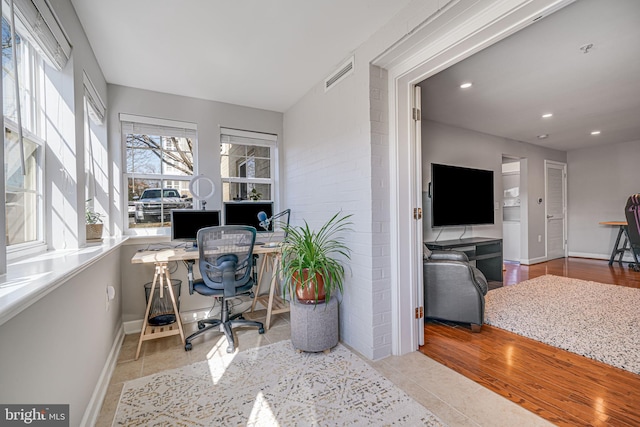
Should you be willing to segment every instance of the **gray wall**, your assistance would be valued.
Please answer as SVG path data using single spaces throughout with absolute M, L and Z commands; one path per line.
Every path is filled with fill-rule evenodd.
M 544 235 L 545 230 L 544 171 L 544 160 L 551 160 L 559 162 L 567 162 L 567 156 L 565 152 L 543 148 L 530 144 L 497 137 L 450 126 L 432 121 L 424 120 L 422 124 L 422 152 L 423 164 L 422 174 L 424 221 L 424 240 L 433 240 L 437 235 L 442 240 L 459 238 L 465 227 L 431 228 L 430 209 L 430 200 L 426 195 L 431 173 L 430 167 L 431 163 L 441 163 L 474 168 L 494 170 L 494 194 L 500 208 L 495 211 L 495 224 L 469 227 L 464 237 L 480 236 L 491 237 L 502 237 L 502 201 L 503 197 L 502 168 L 502 156 L 524 159 L 525 168 L 521 169 L 521 222 L 526 231 L 521 256 L 523 260 L 533 260 L 545 256 L 545 242 L 537 242 L 537 235 Z M 539 198 L 543 199 L 542 205 L 535 202 Z
M 220 174 L 220 127 L 277 134 L 279 146 L 283 143 L 283 117 L 282 113 L 234 105 L 131 88 L 115 85 L 108 85 L 109 107 L 109 141 L 114 163 L 114 176 L 119 178 L 121 194 L 126 194 L 126 186 L 122 174 L 124 170 L 122 143 L 120 129 L 119 114 L 122 113 L 196 123 L 198 131 L 197 164 L 197 173 L 209 176 L 216 184 L 216 192 L 207 203 L 207 209 L 222 209 L 222 196 Z M 137 250 L 145 248 L 152 244 L 170 243 L 167 236 L 159 238 L 131 237 L 122 249 L 121 260 L 122 268 L 123 322 L 137 321 L 143 318 L 145 307 L 145 297 L 143 285 L 153 279 L 154 265 L 131 264 L 131 259 Z M 199 310 L 212 307 L 210 299 L 197 295 L 188 295 L 185 266 L 181 263 L 171 264 L 173 278 L 182 280 L 181 311 Z M 114 200 L 114 217 L 117 221 L 116 228 L 122 230 L 125 211 L 122 206 L 122 200 Z M 276 189 L 281 185 L 276 181 Z
M 70 404 L 70 426 L 79 426 L 108 358 L 122 325 L 120 307 L 122 296 L 120 290 L 120 260 L 119 251 L 115 250 L 38 301 L 0 327 L 0 401 L 6 404 Z M 116 288 L 116 298 L 106 306 L 106 288 L 109 284 Z M 97 402 L 97 410 L 102 402 Z
M 624 207 L 630 194 L 640 193 L 640 168 L 637 163 L 640 158 L 640 140 L 636 141 L 570 151 L 567 156 L 568 162 L 568 206 L 569 224 L 568 231 L 569 255 L 596 258 L 608 259 L 618 231 L 617 227 L 599 225 L 600 221 L 624 220 Z

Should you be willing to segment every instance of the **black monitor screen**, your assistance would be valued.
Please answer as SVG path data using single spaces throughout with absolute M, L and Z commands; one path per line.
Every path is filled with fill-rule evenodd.
M 195 242 L 197 237 L 197 233 L 199 229 L 212 226 L 221 226 L 220 215 L 220 211 L 208 210 L 178 209 L 171 210 L 171 234 L 172 240 L 191 241 Z
M 269 225 L 267 230 L 260 225 L 260 220 L 257 215 L 261 212 L 264 212 L 267 219 L 273 216 L 273 202 L 229 202 L 224 204 L 224 217 L 225 225 L 247 225 L 255 227 L 258 232 L 273 231 L 273 224 Z

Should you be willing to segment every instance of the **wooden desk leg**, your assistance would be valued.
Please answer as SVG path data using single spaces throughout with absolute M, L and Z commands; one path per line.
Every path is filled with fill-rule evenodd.
M 162 277 L 162 264 L 156 264 L 154 276 L 147 304 L 146 310 L 144 315 L 142 328 L 136 353 L 135 360 L 139 358 L 142 342 L 144 341 L 144 337 L 145 333 L 148 323 L 148 318 L 150 310 L 152 303 L 154 292 L 158 277 Z
M 158 262 L 155 267 L 155 272 L 144 316 L 142 329 L 141 331 L 136 353 L 135 360 L 139 358 L 142 342 L 146 340 L 165 337 L 179 333 L 183 342 L 185 339 L 180 315 L 170 279 L 169 271 L 167 267 L 167 263 Z M 172 330 L 167 332 L 154 334 L 147 336 L 147 329 L 150 328 L 149 330 L 152 334 L 153 330 L 148 323 L 148 319 L 153 300 L 155 288 L 159 278 L 160 293 L 159 297 L 163 298 L 165 278 L 168 286 L 169 294 L 175 314 L 178 327 L 178 331 Z
M 266 264 L 268 263 L 269 254 L 268 253 L 264 255 L 258 276 L 257 282 L 255 288 L 253 301 L 251 307 L 251 312 L 254 312 L 256 304 L 257 303 L 260 292 L 260 287 L 265 269 Z
M 278 267 L 279 256 L 272 256 L 273 260 L 272 271 L 272 276 L 270 282 L 269 293 L 269 297 L 267 309 L 266 322 L 266 330 L 268 330 L 270 326 L 271 319 L 273 308 L 274 299 L 277 286 L 277 281 L 280 269 Z
M 164 270 L 168 286 L 170 297 L 174 311 L 179 330 L 179 333 L 181 337 L 182 342 L 185 343 L 185 338 L 181 318 L 174 293 L 172 283 L 170 277 L 169 271 L 165 263 Z

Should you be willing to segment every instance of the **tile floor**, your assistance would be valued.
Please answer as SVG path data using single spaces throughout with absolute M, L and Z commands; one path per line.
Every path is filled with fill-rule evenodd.
M 547 426 L 552 425 L 538 416 L 503 398 L 461 375 L 417 352 L 401 356 L 391 356 L 379 361 L 366 361 L 373 367 L 440 418 L 450 426 Z M 121 391 L 125 381 L 205 360 L 213 356 L 211 349 L 220 343 L 226 347 L 226 342 L 222 334 L 213 331 L 193 342 L 193 350 L 186 353 L 178 335 L 143 343 L 139 360 L 134 360 L 139 334 L 125 336 L 119 356 L 96 426 L 111 426 Z M 239 350 L 266 345 L 290 338 L 289 314 L 281 314 L 273 317 L 271 328 L 262 335 L 257 334 L 255 329 L 246 328 L 236 329 L 236 344 Z M 263 310 L 244 316 L 264 322 L 267 311 Z M 185 335 L 196 329 L 195 323 L 185 324 Z

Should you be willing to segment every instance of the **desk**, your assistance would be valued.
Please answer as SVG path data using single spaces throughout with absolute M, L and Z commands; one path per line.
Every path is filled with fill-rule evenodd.
M 630 247 L 627 247 L 629 240 L 626 221 L 603 221 L 598 223 L 602 225 L 614 226 L 618 226 L 619 229 L 615 243 L 610 257 L 608 265 L 611 266 L 615 259 L 616 255 L 620 254 L 619 255 L 618 263 L 622 264 L 622 259 L 625 251 L 630 250 Z M 620 240 L 623 234 L 625 237 L 624 242 L 622 247 L 620 249 L 619 246 Z
M 276 280 L 278 276 L 281 251 L 279 246 L 267 245 L 254 246 L 253 255 L 265 255 L 259 273 L 251 309 L 252 313 L 258 301 L 267 307 L 266 330 L 269 329 L 272 314 L 289 312 L 289 304 L 276 294 Z M 137 252 L 131 259 L 131 264 L 155 263 L 155 271 L 150 294 L 153 297 L 156 281 L 160 281 L 160 292 L 161 298 L 164 287 L 164 281 L 169 284 L 171 283 L 167 264 L 171 261 L 182 261 L 193 264 L 199 257 L 199 251 L 188 251 L 183 248 L 172 248 L 163 250 Z M 139 341 L 135 359 L 138 359 L 143 341 L 180 334 L 183 342 L 185 339 L 182 324 L 172 287 L 168 286 L 169 294 L 176 317 L 176 324 L 155 327 L 148 324 L 148 317 L 151 306 L 152 298 L 149 298 L 143 322 L 142 330 Z M 273 272 L 268 296 L 259 296 L 260 285 L 263 274 L 269 263 Z

